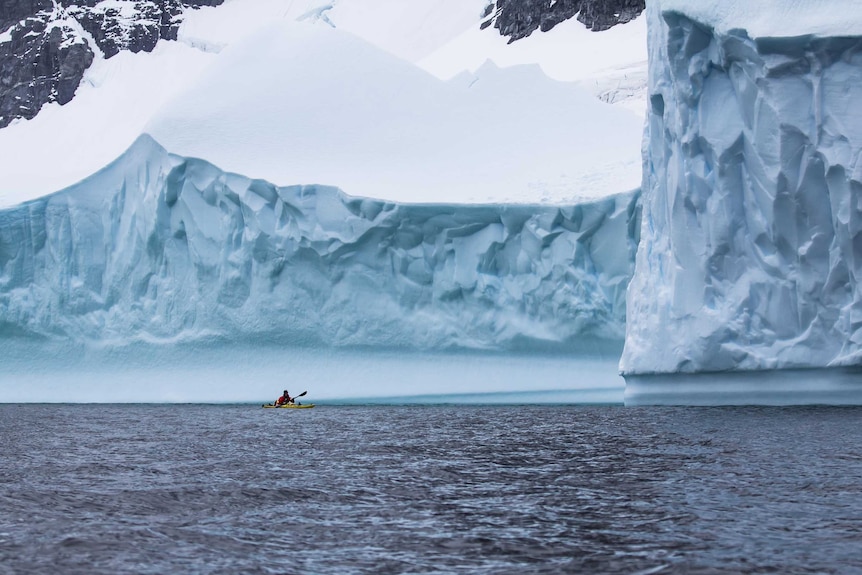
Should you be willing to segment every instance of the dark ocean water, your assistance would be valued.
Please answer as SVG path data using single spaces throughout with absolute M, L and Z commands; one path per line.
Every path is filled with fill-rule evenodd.
M 0 573 L 760 573 L 862 573 L 862 408 L 724 408 L 319 406 L 311 410 L 262 410 L 259 406 L 111 405 L 0 405 Z

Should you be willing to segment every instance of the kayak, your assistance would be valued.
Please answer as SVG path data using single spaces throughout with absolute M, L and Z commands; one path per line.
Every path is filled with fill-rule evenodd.
M 289 409 L 300 409 L 313 408 L 315 404 L 286 404 L 278 406 L 271 404 L 265 404 L 261 406 L 264 408 Z

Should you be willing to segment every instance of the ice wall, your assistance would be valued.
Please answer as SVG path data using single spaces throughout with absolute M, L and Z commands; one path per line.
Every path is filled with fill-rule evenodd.
M 721 3 L 706 3 L 690 8 L 716 18 L 707 25 L 686 16 L 684 1 L 666 2 L 667 11 L 658 0 L 648 5 L 650 106 L 644 155 L 643 220 L 635 273 L 628 294 L 626 345 L 620 366 L 626 375 L 860 365 L 862 361 L 862 106 L 862 29 L 855 35 L 828 35 L 822 25 L 824 15 L 842 23 L 846 16 L 811 2 L 810 11 L 818 13 L 818 34 L 780 37 L 781 19 L 751 38 L 743 29 L 722 21 Z M 808 20 L 796 17 L 794 31 Z M 767 10 L 751 5 L 752 12 Z
M 637 237 L 638 193 L 630 193 L 571 207 L 524 205 L 406 205 L 347 196 L 335 188 L 314 185 L 282 187 L 224 172 L 205 161 L 170 155 L 151 138 L 143 135 L 130 150 L 108 167 L 73 188 L 0 212 L 0 338 L 43 338 L 119 346 L 135 343 L 239 341 L 284 345 L 371 346 L 427 350 L 460 349 L 512 350 L 537 347 L 588 353 L 621 344 L 624 332 L 625 289 L 631 274 Z

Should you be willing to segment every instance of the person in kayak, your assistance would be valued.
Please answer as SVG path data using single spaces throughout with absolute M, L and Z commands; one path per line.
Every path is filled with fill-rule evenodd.
M 278 398 L 275 405 L 283 405 L 289 403 L 294 404 L 296 399 L 290 396 L 288 390 L 284 390 L 283 395 Z

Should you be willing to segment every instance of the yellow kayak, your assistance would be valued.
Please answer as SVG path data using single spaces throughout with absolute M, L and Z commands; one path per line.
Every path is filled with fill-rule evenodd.
M 279 406 L 271 404 L 265 404 L 261 406 L 264 408 L 289 409 L 300 409 L 313 408 L 315 404 L 284 404 Z

